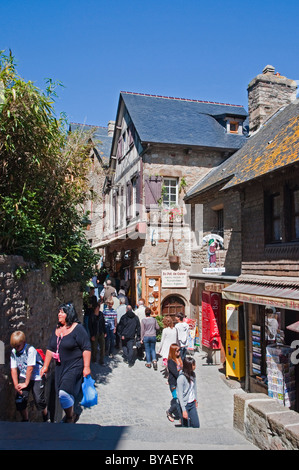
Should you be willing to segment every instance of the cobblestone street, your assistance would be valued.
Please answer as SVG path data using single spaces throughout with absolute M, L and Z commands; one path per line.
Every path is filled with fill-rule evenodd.
M 207 366 L 205 356 L 200 352 L 195 353 L 199 405 L 200 429 L 178 427 L 176 422 L 169 422 L 166 415 L 171 396 L 160 361 L 158 361 L 158 370 L 146 369 L 144 361 L 137 360 L 131 369 L 123 362 L 121 351 L 112 358 L 105 357 L 105 365 L 92 364 L 92 373 L 98 393 L 98 404 L 90 409 L 84 408 L 77 424 L 43 423 L 0 422 L 0 450 L 89 450 L 124 451 L 134 450 L 161 451 L 232 450 L 259 450 L 233 428 L 233 394 L 243 392 L 236 381 L 226 381 L 220 366 Z
M 255 449 L 252 445 L 233 429 L 233 393 L 242 393 L 242 389 L 236 388 L 236 384 L 233 380 L 231 387 L 218 367 L 206 365 L 205 355 L 196 351 L 195 356 L 199 404 L 198 411 L 201 425 L 200 429 L 192 429 L 180 428 L 177 421 L 170 423 L 165 415 L 172 397 L 164 374 L 161 359 L 158 363 L 158 371 L 146 368 L 144 362 L 137 359 L 134 366 L 130 368 L 122 361 L 121 351 L 112 358 L 106 358 L 104 367 L 93 363 L 92 372 L 98 393 L 98 404 L 90 409 L 84 409 L 78 423 L 98 424 L 102 426 L 126 426 L 125 430 L 118 445 L 120 449 L 155 449 L 159 448 L 170 449 L 224 448 Z

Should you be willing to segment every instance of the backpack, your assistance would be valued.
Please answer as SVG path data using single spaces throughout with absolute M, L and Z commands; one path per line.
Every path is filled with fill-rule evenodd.
M 41 349 L 37 349 L 36 347 L 37 355 L 36 359 L 37 364 L 38 364 L 42 366 L 44 365 L 45 355 L 44 351 Z M 30 346 L 30 345 L 27 344 L 25 350 L 26 354 L 28 354 L 28 350 Z

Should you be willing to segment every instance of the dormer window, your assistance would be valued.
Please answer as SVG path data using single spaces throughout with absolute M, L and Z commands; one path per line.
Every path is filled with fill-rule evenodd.
M 226 121 L 226 130 L 228 134 L 242 134 L 242 122 L 236 119 L 232 118 L 227 118 Z
M 230 121 L 230 133 L 238 133 L 239 123 L 235 121 Z

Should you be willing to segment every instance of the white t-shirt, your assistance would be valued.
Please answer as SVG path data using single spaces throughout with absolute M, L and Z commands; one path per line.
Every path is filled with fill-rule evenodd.
M 177 322 L 175 326 L 178 332 L 178 338 L 180 345 L 180 347 L 187 347 L 188 342 L 188 338 L 189 326 L 186 322 Z
M 188 400 L 188 403 L 191 403 L 196 399 L 195 394 L 194 387 L 194 383 L 192 379 L 191 378 L 190 385 Z
M 145 307 L 144 305 L 140 305 L 134 312 L 139 318 L 139 319 L 141 323 L 141 320 L 145 318 Z
M 43 365 L 37 363 L 37 351 L 33 346 L 29 346 L 27 353 L 26 352 L 26 345 L 20 353 L 17 353 L 15 349 L 13 349 L 11 354 L 10 361 L 10 367 L 19 369 L 20 377 L 26 378 L 26 372 L 28 366 L 34 366 L 33 371 L 31 376 L 31 380 L 38 381 L 36 380 L 41 380 L 40 371 Z

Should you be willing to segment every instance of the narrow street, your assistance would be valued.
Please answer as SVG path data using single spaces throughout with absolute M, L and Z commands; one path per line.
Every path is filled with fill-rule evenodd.
M 176 421 L 172 423 L 168 421 L 166 414 L 170 401 L 171 396 L 163 371 L 161 359 L 158 363 L 158 371 L 146 368 L 143 361 L 136 360 L 134 367 L 130 368 L 123 361 L 120 352 L 111 359 L 106 358 L 105 367 L 93 363 L 92 367 L 93 375 L 96 380 L 98 393 L 98 405 L 90 409 L 84 409 L 78 423 L 100 424 L 102 426 L 124 426 L 125 428 L 117 445 L 118 450 L 140 449 L 255 449 L 252 445 L 233 429 L 233 393 L 243 393 L 233 380 L 230 387 L 226 381 L 225 376 L 219 367 L 206 365 L 205 354 L 197 352 L 195 354 L 199 404 L 200 429 L 188 429 L 178 427 Z

